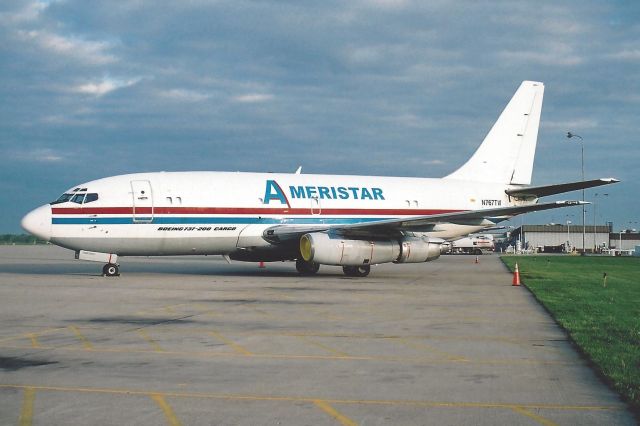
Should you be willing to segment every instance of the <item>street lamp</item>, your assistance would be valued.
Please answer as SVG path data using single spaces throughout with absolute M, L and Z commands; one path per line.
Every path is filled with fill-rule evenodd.
M 622 254 L 622 239 L 621 237 L 623 230 L 620 230 L 619 235 L 619 245 L 618 250 L 620 254 L 621 256 Z
M 597 249 L 596 234 L 597 234 L 596 227 L 596 220 L 597 214 L 596 216 L 597 209 L 597 205 L 596 200 L 597 202 L 598 193 L 594 193 L 594 201 L 593 206 L 594 210 L 593 229 L 593 239 L 594 247 L 593 251 L 595 254 Z M 606 193 L 605 193 L 600 195 L 602 195 L 602 197 L 606 197 L 610 194 Z
M 582 209 L 582 225 L 583 229 L 582 246 L 582 255 L 585 255 L 585 241 L 586 227 L 585 223 L 586 211 L 584 202 L 585 200 L 585 192 L 583 187 L 582 192 L 582 202 L 583 200 Z M 577 138 L 580 140 L 581 148 L 581 164 L 582 180 L 584 183 L 584 149 L 583 138 L 580 136 L 571 132 L 567 132 L 567 139 Z
M 567 245 L 566 252 L 569 253 L 570 251 L 570 241 L 569 226 L 572 222 L 569 220 L 566 221 L 567 231 Z

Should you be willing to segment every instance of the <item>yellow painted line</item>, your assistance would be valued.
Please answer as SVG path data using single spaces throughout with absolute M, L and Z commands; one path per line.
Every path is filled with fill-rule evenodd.
M 176 311 L 172 309 L 174 308 L 182 306 L 187 306 L 190 304 L 184 303 L 180 304 L 168 305 L 163 306 L 146 309 L 135 312 L 133 315 L 145 315 L 149 314 L 156 313 L 163 310 L 167 312 L 172 311 L 174 314 L 175 312 Z
M 438 349 L 430 345 L 425 344 L 421 342 L 409 341 L 405 339 L 401 338 L 402 339 L 396 339 L 398 342 L 408 347 L 420 350 L 424 350 L 425 349 L 453 361 L 459 361 L 468 362 L 469 360 L 462 356 L 452 354 Z
M 305 317 L 310 318 L 315 318 L 320 317 L 326 320 L 331 321 L 339 321 L 343 320 L 343 317 L 332 314 L 329 310 L 316 307 L 307 307 L 308 315 L 305 315 Z
M 73 331 L 76 336 L 82 343 L 85 350 L 93 350 L 93 346 L 88 340 L 80 331 L 76 326 L 71 325 L 71 326 L 67 327 L 72 331 Z
M 170 356 L 212 357 L 235 357 L 248 356 L 256 358 L 271 359 L 312 360 L 331 360 L 389 362 L 404 364 L 425 364 L 430 365 L 434 364 L 457 363 L 462 362 L 477 365 L 572 365 L 576 363 L 563 361 L 506 359 L 502 360 L 473 360 L 445 359 L 413 357 L 370 356 L 364 355 L 360 356 L 352 355 L 306 355 L 284 354 L 256 353 L 249 352 L 243 353 L 238 351 L 232 352 L 192 351 L 171 351 L 163 349 L 156 343 L 157 347 L 152 350 L 121 348 L 117 347 L 107 348 L 93 348 L 91 352 L 102 353 L 123 353 L 156 354 Z M 68 347 L 41 346 L 37 349 L 47 349 L 72 352 L 77 351 L 86 351 L 83 349 Z M 10 349 L 34 349 L 30 346 L 8 345 L 0 345 L 0 347 Z
M 145 330 L 141 329 L 137 330 L 138 334 L 151 346 L 152 346 L 155 352 L 164 352 L 163 348 L 152 338 L 151 338 Z
M 19 426 L 31 426 L 33 417 L 33 410 L 35 395 L 35 389 L 32 387 L 24 387 L 24 395 L 22 408 L 21 413 L 19 420 Z
M 378 340 L 382 339 L 431 340 L 464 341 L 486 341 L 486 340 L 517 344 L 527 344 L 548 340 L 542 337 L 534 339 L 521 339 L 498 336 L 484 336 L 480 335 L 470 336 L 449 336 L 427 335 L 387 335 L 359 333 L 333 333 L 317 331 L 304 332 L 296 331 L 264 332 L 248 332 L 238 331 L 237 334 L 256 336 L 297 336 L 320 337 L 337 337 L 355 339 L 367 339 Z M 183 333 L 185 331 L 164 327 L 162 331 L 167 332 Z M 197 333 L 202 331 L 193 329 L 186 332 Z
M 357 426 L 357 423 L 340 413 L 325 401 L 321 400 L 317 400 L 313 402 L 315 405 L 334 418 L 344 426 Z
M 609 411 L 626 410 L 624 405 L 597 406 L 591 405 L 518 404 L 498 403 L 455 402 L 418 400 L 385 400 L 323 399 L 315 397 L 290 396 L 249 395 L 181 392 L 160 392 L 145 390 L 101 388 L 46 386 L 7 384 L 0 384 L 0 388 L 11 389 L 31 389 L 35 391 L 50 391 L 134 395 L 160 395 L 164 397 L 216 399 L 220 400 L 275 401 L 312 403 L 323 401 L 328 404 L 371 405 L 407 406 L 428 407 L 481 408 L 509 409 L 513 410 L 517 409 L 532 410 L 538 409 L 580 411 Z
M 272 315 L 263 310 L 250 305 L 243 305 L 244 307 L 257 313 L 263 316 L 272 317 Z
M 254 354 L 242 346 L 229 339 L 220 333 L 216 331 L 210 331 L 209 334 L 215 338 L 221 341 L 232 348 L 238 353 L 243 355 L 250 356 L 254 355 Z
M 358 333 L 334 333 L 319 331 L 300 332 L 292 329 L 292 331 L 280 331 L 276 332 L 262 331 L 234 331 L 235 334 L 254 336 L 289 336 L 336 337 L 356 339 L 368 339 L 377 340 L 381 339 L 434 340 L 463 341 L 473 340 L 474 341 L 483 341 L 487 340 L 518 344 L 544 343 L 550 340 L 554 341 L 566 341 L 566 339 L 549 339 L 542 336 L 527 338 L 522 338 L 498 336 L 485 336 L 481 335 L 465 336 L 415 335 L 389 335 Z M 173 328 L 163 325 L 162 329 L 155 330 L 162 333 L 192 334 L 206 334 L 210 329 L 199 329 L 195 328 L 188 330 Z M 0 339 L 0 343 L 6 341 L 17 340 L 25 337 L 31 334 L 38 336 L 65 329 L 68 327 L 57 327 L 31 333 L 26 333 L 7 337 Z M 197 315 L 220 315 L 220 313 L 214 313 L 214 311 L 204 311 L 207 307 L 201 304 L 191 304 L 191 306 L 204 310 Z M 82 329 L 99 330 L 113 330 L 114 327 L 83 325 Z M 269 315 L 274 315 L 254 307 L 250 307 L 257 311 L 264 312 Z M 172 305 L 173 306 L 180 306 L 186 304 Z
M 342 351 L 333 348 L 323 344 L 307 338 L 308 337 L 302 336 L 296 336 L 298 339 L 306 343 L 313 345 L 331 353 L 339 357 L 346 358 L 346 357 L 350 357 L 350 355 Z
M 556 423 L 538 415 L 522 407 L 513 407 L 512 410 L 518 413 L 530 418 L 544 426 L 558 426 L 557 423 Z
M 34 333 L 29 333 L 27 335 L 31 341 L 31 344 L 33 348 L 41 348 L 41 347 L 37 339 L 37 335 Z
M 222 314 L 216 310 L 212 309 L 209 307 L 205 305 L 200 303 L 193 304 L 193 306 L 201 311 L 196 314 L 198 315 L 215 316 L 219 316 Z
M 171 407 L 166 401 L 162 394 L 150 394 L 151 398 L 159 405 L 163 412 L 169 425 L 172 426 L 182 426 Z
M 65 327 L 57 327 L 55 328 L 51 328 L 42 330 L 42 331 L 31 333 L 26 333 L 18 335 L 11 336 L 0 339 L 0 343 L 15 340 L 21 339 L 25 337 L 27 337 L 32 334 L 36 336 L 47 334 L 52 332 L 62 330 L 67 328 Z
M 194 303 L 193 306 L 198 309 L 205 311 L 209 311 L 210 309 L 209 307 L 201 303 Z

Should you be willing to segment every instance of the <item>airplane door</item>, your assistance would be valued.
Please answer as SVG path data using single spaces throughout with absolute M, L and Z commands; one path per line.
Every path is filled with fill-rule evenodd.
M 153 220 L 153 196 L 150 181 L 146 180 L 133 180 L 131 182 L 133 201 L 133 221 L 139 223 L 151 223 Z

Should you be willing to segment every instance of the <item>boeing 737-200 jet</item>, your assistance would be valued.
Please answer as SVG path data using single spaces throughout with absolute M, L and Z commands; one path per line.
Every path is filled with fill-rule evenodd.
M 478 149 L 464 165 L 443 179 L 337 175 L 209 172 L 166 172 L 129 174 L 100 179 L 77 185 L 66 191 L 55 201 L 37 208 L 21 219 L 23 228 L 36 236 L 76 252 L 76 258 L 104 262 L 103 274 L 109 276 L 118 275 L 118 256 L 205 255 L 223 255 L 229 259 L 244 261 L 294 261 L 300 274 L 315 274 L 321 264 L 342 266 L 345 274 L 351 276 L 367 276 L 372 264 L 423 262 L 438 259 L 442 242 L 493 226 L 518 214 L 581 204 L 579 200 L 538 203 L 539 197 L 618 182 L 612 178 L 542 186 L 530 186 L 544 89 L 543 83 L 525 81 L 520 86 Z

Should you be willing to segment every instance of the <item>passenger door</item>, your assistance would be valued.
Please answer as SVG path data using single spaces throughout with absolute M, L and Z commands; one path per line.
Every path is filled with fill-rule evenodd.
M 153 197 L 151 185 L 149 180 L 133 180 L 131 182 L 133 201 L 133 221 L 137 223 L 151 223 L 153 220 Z

